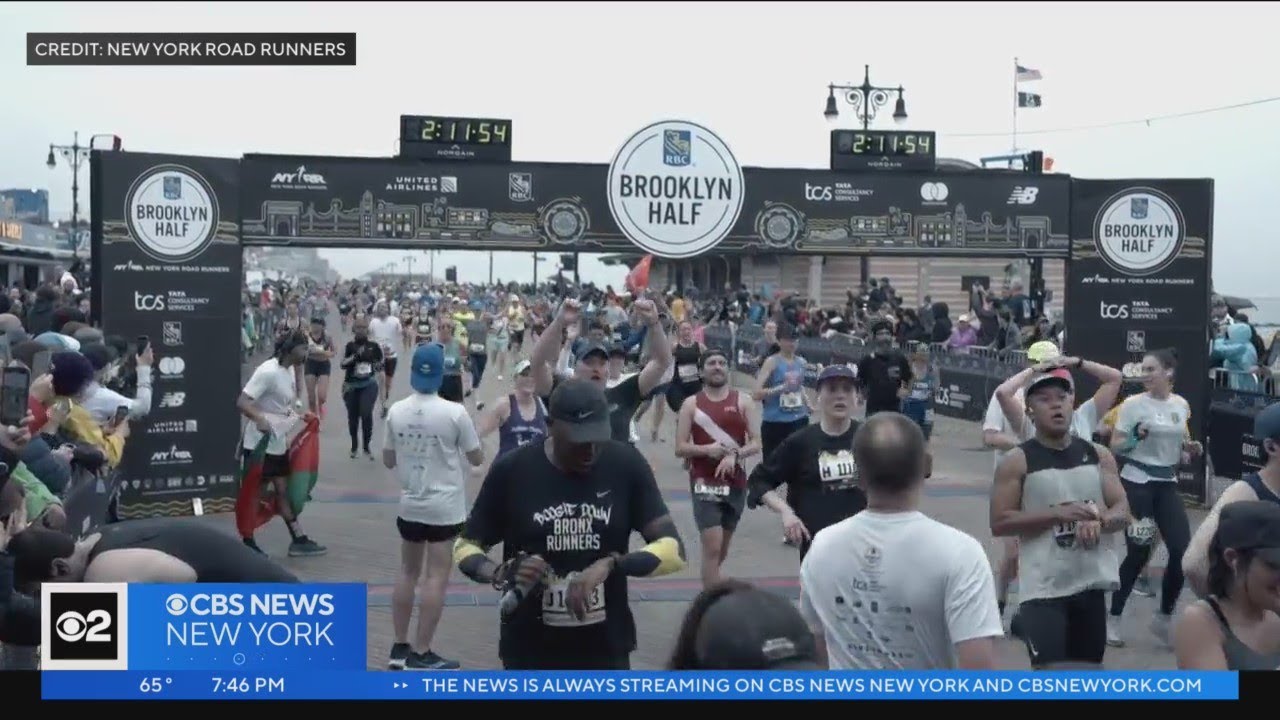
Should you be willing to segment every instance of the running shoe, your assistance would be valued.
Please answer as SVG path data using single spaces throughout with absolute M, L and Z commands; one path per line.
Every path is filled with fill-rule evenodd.
M 370 449 L 365 449 L 364 452 L 365 458 L 371 461 L 375 459 L 373 454 Z
M 1121 617 L 1119 616 L 1108 614 L 1106 624 L 1106 644 L 1113 647 L 1124 647 L 1125 643 L 1121 635 L 1120 628 L 1120 623 Z
M 254 538 L 244 538 L 243 541 L 246 547 L 251 549 L 260 554 L 265 555 L 266 553 L 259 547 Z
M 304 536 L 299 538 L 291 543 L 288 552 L 289 556 L 294 557 L 310 557 L 326 555 L 329 549 Z
M 411 653 L 405 662 L 403 669 L 413 671 L 450 670 L 458 670 L 461 666 L 459 662 L 443 658 L 432 651 L 428 651 L 424 653 Z
M 1158 611 L 1152 619 L 1150 626 L 1150 630 L 1163 645 L 1167 647 L 1170 646 L 1170 634 L 1171 616 Z
M 354 460 L 357 459 L 358 455 L 358 451 L 357 450 L 354 450 L 350 451 L 350 459 Z
M 391 649 L 388 664 L 389 669 L 396 670 L 403 670 L 409 657 L 413 654 L 410 645 L 406 643 L 394 643 Z

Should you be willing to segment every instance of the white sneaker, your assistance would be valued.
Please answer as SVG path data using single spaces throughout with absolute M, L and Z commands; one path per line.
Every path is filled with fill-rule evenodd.
M 1106 644 L 1113 647 L 1123 647 L 1125 644 L 1120 632 L 1120 617 L 1114 615 L 1108 614 L 1106 622 Z
M 629 440 L 631 444 L 635 445 L 639 443 L 639 436 L 636 423 L 633 419 L 629 425 Z

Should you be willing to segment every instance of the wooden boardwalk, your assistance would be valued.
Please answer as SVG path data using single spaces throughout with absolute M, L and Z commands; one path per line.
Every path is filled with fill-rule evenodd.
M 307 532 L 331 550 L 326 557 L 299 559 L 284 557 L 289 537 L 279 521 L 266 526 L 258 536 L 261 546 L 306 580 L 368 583 L 369 587 L 368 667 L 382 669 L 391 643 L 390 593 L 398 562 L 399 539 L 394 524 L 398 500 L 398 483 L 377 461 L 350 458 L 345 415 L 338 396 L 340 380 L 332 378 L 330 409 L 324 421 L 320 484 L 302 520 Z M 639 647 L 632 660 L 636 669 L 662 668 L 688 602 L 699 592 L 696 533 L 691 514 L 686 476 L 672 454 L 673 418 L 667 413 L 660 443 L 643 438 L 640 447 L 652 465 L 677 524 L 690 549 L 691 565 L 674 577 L 632 582 L 632 605 L 638 625 Z M 980 539 L 994 558 L 1000 550 L 987 529 L 987 501 L 992 469 L 991 453 L 982 449 L 978 425 L 941 418 L 933 440 L 936 474 L 926 493 L 923 511 Z M 496 593 L 472 583 L 455 571 L 444 614 L 433 649 L 471 669 L 498 668 Z M 751 581 L 794 597 L 797 593 L 798 555 L 782 543 L 779 520 L 766 510 L 748 511 L 736 535 L 726 567 L 726 574 Z M 1107 651 L 1107 665 L 1116 668 L 1173 668 L 1172 656 L 1145 629 L 1157 601 L 1133 596 L 1126 616 L 1128 647 Z M 1014 669 L 1027 667 L 1026 652 L 1020 643 L 1011 640 L 1001 643 L 1002 666 Z M 499 381 L 490 370 L 478 395 L 489 402 L 509 392 L 510 378 Z M 397 399 L 410 393 L 403 362 L 392 393 Z M 469 498 L 474 496 L 484 475 L 476 473 L 469 484 Z M 206 519 L 232 530 L 230 516 Z M 375 455 L 381 445 L 381 420 L 376 420 Z M 496 447 L 496 436 L 485 444 L 490 457 Z

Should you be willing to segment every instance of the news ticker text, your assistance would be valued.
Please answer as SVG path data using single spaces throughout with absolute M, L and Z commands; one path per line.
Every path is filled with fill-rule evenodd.
M 356 33 L 27 33 L 27 64 L 31 66 L 351 66 L 356 64 Z
M 284 667 L 279 673 L 181 672 L 43 672 L 42 697 L 46 700 L 213 700 L 217 699 L 340 700 L 942 700 L 1238 700 L 1239 680 L 1237 673 L 1197 673 L 1172 671 L 1020 672 L 894 672 L 886 671 L 736 672 L 538 672 L 466 671 L 446 673 L 336 672 L 291 671 Z

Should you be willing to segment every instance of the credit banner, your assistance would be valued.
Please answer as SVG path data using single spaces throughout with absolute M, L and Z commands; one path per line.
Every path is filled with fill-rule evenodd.
M 1210 405 L 1207 359 L 1212 237 L 1213 181 L 1209 180 L 1134 180 L 1114 181 L 1073 180 L 1071 261 L 1066 296 L 1065 344 L 1067 353 L 1125 370 L 1131 377 L 1146 353 L 1161 349 L 1176 348 L 1179 358 L 1174 389 L 1191 405 L 1190 428 L 1195 439 L 1204 440 L 1205 421 Z M 1203 457 L 1178 472 L 1180 491 L 1203 502 L 1205 498 Z M 1095 389 L 1090 377 L 1078 374 L 1078 400 Z
M 238 459 L 235 452 L 241 425 L 234 403 L 240 380 L 240 337 L 242 256 L 239 238 L 238 160 L 115 152 L 93 152 L 91 164 L 94 307 L 99 308 L 106 332 L 136 341 L 144 335 L 154 354 L 152 412 L 135 422 L 119 469 L 122 516 L 147 517 L 232 511 L 237 488 Z
M 447 162 L 427 163 L 396 159 L 247 155 L 241 163 L 243 234 L 245 243 L 331 247 L 380 247 L 637 252 L 618 224 L 610 207 L 609 165 L 556 163 L 464 164 Z M 996 174 L 853 174 L 816 170 L 742 168 L 741 210 L 716 252 L 779 252 L 973 257 L 982 255 L 1067 257 L 1069 245 L 1070 179 L 1064 176 L 1036 176 L 1031 186 L 1027 177 Z M 710 218 L 714 198 L 702 198 L 705 188 L 664 182 L 652 197 L 630 198 L 627 213 L 653 236 L 684 237 L 675 225 L 687 230 Z M 645 188 L 657 188 L 657 175 L 646 178 Z M 697 149 L 685 148 L 694 154 L 684 158 L 696 164 Z
M 150 584 L 48 583 L 42 587 L 42 669 L 49 670 L 207 671 L 214 676 L 267 673 L 286 668 L 305 673 L 316 671 L 362 670 L 366 667 L 367 589 L 364 584 Z
M 277 672 L 44 672 L 41 679 L 44 700 L 306 700 L 713 700 L 1021 700 L 1238 700 L 1240 682 L 1236 673 L 1121 671 L 1085 672 L 892 672 L 888 671 L 760 672 L 461 672 L 418 674 L 378 672 L 298 672 L 282 664 Z

